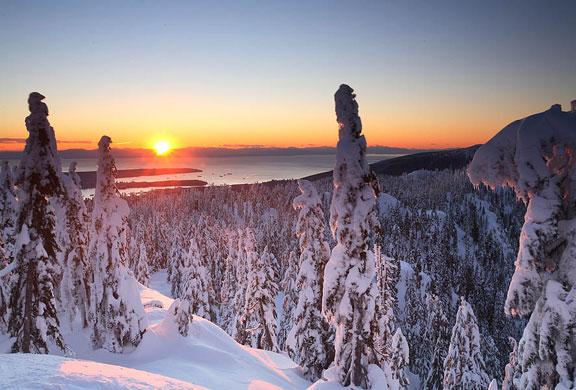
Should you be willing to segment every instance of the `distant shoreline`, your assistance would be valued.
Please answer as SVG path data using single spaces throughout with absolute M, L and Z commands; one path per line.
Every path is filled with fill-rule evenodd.
M 147 176 L 156 176 L 172 174 L 178 174 L 197 173 L 202 172 L 202 170 L 191 168 L 138 168 L 134 169 L 125 169 L 117 170 L 116 174 L 116 178 L 127 178 Z M 167 180 L 169 181 L 147 182 L 117 182 L 118 188 L 137 188 L 156 187 L 159 185 L 152 185 L 152 183 L 185 182 L 205 183 L 203 184 L 194 184 L 197 185 L 206 185 L 207 183 L 200 180 Z M 85 171 L 83 172 L 76 172 L 79 176 L 81 180 L 81 189 L 94 189 L 96 186 L 97 171 Z M 174 185 L 176 184 L 165 184 L 165 186 Z

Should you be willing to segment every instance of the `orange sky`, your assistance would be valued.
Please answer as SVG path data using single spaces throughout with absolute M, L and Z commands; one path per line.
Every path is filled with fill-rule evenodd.
M 175 147 L 239 145 L 286 146 L 335 146 L 337 134 L 332 96 L 342 82 L 356 90 L 368 145 L 425 148 L 461 147 L 484 142 L 511 121 L 548 109 L 554 103 L 562 103 L 565 110 L 576 96 L 576 51 L 574 47 L 575 1 L 556 1 L 553 7 L 542 1 L 519 6 L 514 2 L 398 2 L 368 1 L 359 6 L 356 2 L 264 2 L 124 2 L 7 2 L 0 15 L 0 149 L 20 150 L 24 144 L 13 141 L 26 138 L 27 95 L 34 90 L 44 94 L 61 149 L 79 148 L 93 149 L 103 133 L 113 138 L 115 148 L 149 148 L 158 138 L 167 138 Z
M 195 100 L 193 96 L 170 98 L 165 96 L 135 101 L 96 100 L 95 105 L 67 100 L 57 96 L 45 100 L 51 112 L 49 119 L 55 129 L 61 150 L 75 148 L 94 149 L 102 133 L 112 137 L 115 148 L 150 148 L 159 139 L 168 140 L 173 148 L 196 146 L 236 146 L 253 145 L 284 147 L 291 146 L 335 146 L 337 130 L 330 93 L 322 103 L 310 106 L 305 103 L 281 101 L 276 106 L 266 101 L 225 102 L 222 109 L 215 101 L 204 100 L 197 104 L 186 104 Z M 365 100 L 359 92 L 358 98 L 364 130 L 369 145 L 404 147 L 420 149 L 461 147 L 484 142 L 510 121 L 548 107 L 522 107 L 512 104 L 502 109 L 495 104 L 475 105 L 455 104 L 444 107 L 436 104 L 410 109 L 398 103 Z M 27 109 L 24 95 L 19 105 L 11 104 L 11 113 L 0 120 L 0 137 L 13 139 L 0 143 L 0 150 L 21 150 L 24 143 L 15 141 L 25 139 L 27 135 L 24 125 Z

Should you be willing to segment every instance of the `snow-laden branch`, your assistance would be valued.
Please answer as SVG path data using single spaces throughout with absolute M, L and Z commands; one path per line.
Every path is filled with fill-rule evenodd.
M 6 276 L 16 269 L 17 265 L 17 263 L 18 262 L 14 261 L 0 271 L 0 278 L 2 278 Z

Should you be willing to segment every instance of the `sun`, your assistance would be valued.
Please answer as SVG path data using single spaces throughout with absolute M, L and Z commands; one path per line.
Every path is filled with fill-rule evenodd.
M 156 154 L 156 155 L 161 156 L 166 155 L 171 149 L 171 147 L 168 141 L 162 140 L 160 140 L 155 143 L 153 147 Z

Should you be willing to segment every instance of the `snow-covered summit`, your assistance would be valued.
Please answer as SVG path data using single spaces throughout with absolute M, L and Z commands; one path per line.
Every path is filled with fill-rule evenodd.
M 576 145 L 576 112 L 566 112 L 562 110 L 560 105 L 553 105 L 549 110 L 515 121 L 508 125 L 478 150 L 473 159 L 468 169 L 468 174 L 473 184 L 483 183 L 493 188 L 501 186 L 512 187 L 523 200 L 528 201 L 528 194 L 536 189 L 542 181 L 554 174 L 555 165 L 550 163 L 555 154 L 559 164 L 567 163 L 571 156 L 566 153 L 569 148 L 573 150 Z

